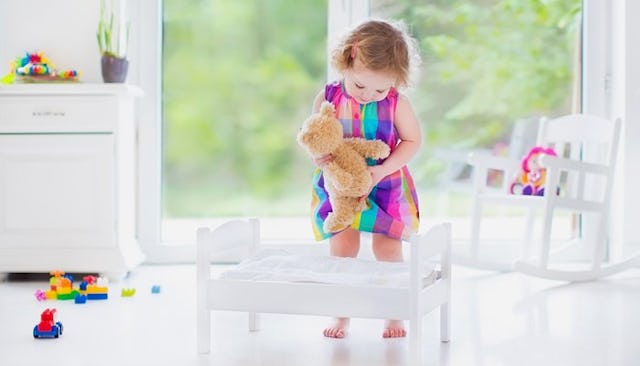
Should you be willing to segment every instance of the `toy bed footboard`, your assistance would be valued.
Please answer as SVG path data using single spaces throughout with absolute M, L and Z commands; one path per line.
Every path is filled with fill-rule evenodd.
M 412 356 L 419 359 L 423 316 L 440 307 L 441 341 L 448 341 L 450 329 L 451 247 L 450 223 L 435 225 L 423 234 L 414 236 L 410 241 L 409 279 L 408 286 L 395 287 L 260 280 L 243 280 L 212 278 L 210 263 L 212 253 L 241 246 L 247 246 L 250 257 L 257 252 L 260 245 L 258 219 L 230 221 L 215 229 L 199 228 L 197 236 L 197 324 L 198 352 L 209 353 L 211 345 L 211 310 L 225 310 L 249 312 L 249 330 L 258 330 L 257 313 L 272 313 L 318 315 L 337 317 L 354 317 L 409 320 L 408 334 Z M 439 257 L 439 278 L 427 286 L 423 286 L 423 269 L 427 260 Z

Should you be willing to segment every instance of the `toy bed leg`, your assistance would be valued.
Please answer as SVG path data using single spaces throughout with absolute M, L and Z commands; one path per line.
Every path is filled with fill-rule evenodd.
M 409 291 L 409 334 L 408 332 L 409 341 L 410 359 L 412 365 L 420 365 L 422 353 L 422 321 L 423 315 L 421 311 L 421 301 L 420 296 L 422 288 L 420 271 L 422 266 L 422 259 L 420 248 L 422 237 L 414 237 L 411 242 L 410 278 Z
M 409 331 L 408 335 L 409 339 L 409 346 L 411 365 L 420 365 L 422 357 L 422 316 L 413 314 L 409 322 Z
M 209 353 L 211 346 L 211 313 L 208 309 L 202 310 L 198 309 L 197 322 L 197 336 L 198 352 L 202 354 L 203 353 Z
M 257 331 L 260 329 L 260 325 L 259 320 L 260 320 L 259 313 L 252 312 L 248 312 L 248 317 L 249 331 Z
M 449 342 L 450 338 L 450 328 L 451 330 L 450 321 L 450 301 L 440 305 L 440 327 L 441 325 L 440 334 L 440 338 L 441 342 Z

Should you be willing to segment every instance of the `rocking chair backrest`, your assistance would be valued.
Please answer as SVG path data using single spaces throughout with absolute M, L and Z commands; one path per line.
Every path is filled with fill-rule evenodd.
M 560 183 L 571 192 L 580 191 L 575 193 L 586 199 L 588 195 L 590 200 L 603 201 L 609 201 L 611 193 L 613 176 L 617 155 L 620 127 L 620 119 L 614 121 L 594 116 L 579 114 L 575 114 L 549 120 L 541 121 L 538 137 L 538 145 L 543 146 L 550 146 L 554 148 L 558 155 L 567 158 L 600 165 L 607 170 L 607 174 L 601 175 L 592 175 L 581 178 L 575 175 L 567 174 L 565 181 Z M 589 188 L 587 192 L 583 191 L 585 186 Z

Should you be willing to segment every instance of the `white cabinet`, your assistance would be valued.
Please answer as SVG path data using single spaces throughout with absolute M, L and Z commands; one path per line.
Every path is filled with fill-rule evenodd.
M 56 268 L 69 272 L 95 272 L 115 275 L 126 272 L 142 262 L 143 256 L 136 241 L 136 163 L 137 159 L 136 136 L 135 99 L 142 94 L 138 88 L 119 84 L 55 84 L 41 85 L 14 85 L 0 87 L 0 272 L 47 272 Z

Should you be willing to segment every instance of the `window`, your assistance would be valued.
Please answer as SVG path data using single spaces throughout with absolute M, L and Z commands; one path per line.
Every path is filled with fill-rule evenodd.
M 212 223 L 209 216 L 213 211 L 231 215 L 270 215 L 281 218 L 287 228 L 292 226 L 288 218 L 300 211 L 304 217 L 298 226 L 307 228 L 309 162 L 297 151 L 292 157 L 300 175 L 273 162 L 266 167 L 284 169 L 284 183 L 293 198 L 287 202 L 276 188 L 251 187 L 241 183 L 227 185 L 221 194 L 223 204 L 218 207 L 213 194 L 199 198 L 193 193 L 227 174 L 224 163 L 203 163 L 206 159 L 221 155 L 220 150 L 195 151 L 196 142 L 213 136 L 208 123 L 216 118 L 208 115 L 219 102 L 212 93 L 221 93 L 210 86 L 212 80 L 224 79 L 225 75 L 213 76 L 215 70 L 227 74 L 228 69 L 216 69 L 213 56 L 226 67 L 235 62 L 252 66 L 252 77 L 235 79 L 248 91 L 252 105 L 238 104 L 237 99 L 222 99 L 235 107 L 231 114 L 217 116 L 218 121 L 244 117 L 238 127 L 230 123 L 226 127 L 237 127 L 240 132 L 254 131 L 258 119 L 286 128 L 298 125 L 310 110 L 311 99 L 325 81 L 326 34 L 332 37 L 345 25 L 368 15 L 391 16 L 404 19 L 412 31 L 420 37 L 425 63 L 421 81 L 413 92 L 412 98 L 425 127 L 426 148 L 411 164 L 420 187 L 424 215 L 463 215 L 466 211 L 464 198 L 453 197 L 450 211 L 438 210 L 438 173 L 443 170 L 442 164 L 432 157 L 436 147 L 453 146 L 460 149 L 491 148 L 509 135 L 515 120 L 523 116 L 544 114 L 550 116 L 572 110 L 571 96 L 559 102 L 560 93 L 565 97 L 574 91 L 572 65 L 580 50 L 576 39 L 580 26 L 580 1 L 546 2 L 550 9 L 535 8 L 532 17 L 517 18 L 517 11 L 527 14 L 538 1 L 494 1 L 479 2 L 431 0 L 414 4 L 407 1 L 360 0 L 299 2 L 293 1 L 251 1 L 238 4 L 230 0 L 210 1 L 188 1 L 166 0 L 162 2 L 136 2 L 133 35 L 140 34 L 140 42 L 132 45 L 142 61 L 139 80 L 147 95 L 141 102 L 140 160 L 140 238 L 151 261 L 193 261 L 193 246 L 166 246 L 168 240 L 186 244 L 195 242 L 196 221 L 188 222 L 194 217 Z M 538 94 L 545 102 L 529 97 L 519 100 L 515 89 L 498 92 L 498 85 L 508 85 L 509 67 L 526 65 L 526 52 L 518 55 L 517 50 L 535 51 L 534 43 L 548 42 L 554 36 L 558 44 L 547 44 L 537 51 L 555 50 L 552 59 L 542 59 L 544 64 L 562 65 L 554 81 L 558 91 Z M 607 12 L 600 6 L 585 17 L 585 42 L 592 46 L 583 50 L 585 62 L 585 108 L 604 98 L 602 91 L 592 92 L 589 84 L 596 89 L 601 85 L 604 54 Z M 186 143 L 194 162 L 179 163 L 178 141 L 172 141 L 171 132 L 194 136 L 194 144 Z M 512 50 L 505 45 L 487 53 L 487 58 L 479 58 L 472 53 L 500 44 L 497 38 L 485 37 L 482 32 L 492 31 L 503 37 L 511 36 Z M 249 203 L 224 199 L 239 191 L 250 192 L 261 198 Z M 265 141 L 245 140 L 256 145 L 251 149 L 238 150 L 251 156 L 263 154 Z M 269 119 L 250 113 L 254 103 L 272 102 L 265 111 Z M 190 204 L 171 198 L 174 192 L 193 202 L 201 201 L 203 208 L 200 212 L 189 209 Z M 165 238 L 160 237 L 162 216 L 176 223 L 174 234 L 165 228 Z M 280 85 L 294 86 L 299 95 L 278 95 Z M 538 28 L 542 33 L 526 42 L 516 42 L 517 37 L 524 37 Z M 477 77 L 491 64 L 491 56 L 495 60 L 490 79 Z M 205 112 L 196 110 L 188 98 L 201 98 Z M 506 13 L 492 15 L 491 21 L 483 21 L 490 11 L 501 6 Z M 260 26 L 260 40 L 249 41 L 242 36 L 259 35 L 250 28 Z M 504 100 L 498 105 L 484 103 L 482 97 Z M 207 79 L 207 87 L 192 87 L 189 83 Z M 550 78 L 534 79 L 536 91 Z M 226 96 L 238 98 L 237 89 L 225 90 Z M 270 150 L 278 157 L 294 150 L 285 150 Z M 479 91 L 482 85 L 490 85 L 488 96 Z M 273 66 L 286 59 L 286 71 Z M 270 85 L 266 99 L 260 96 L 265 85 Z M 193 163 L 198 160 L 206 166 L 201 172 Z M 345 23 L 327 28 L 327 16 L 330 22 Z M 556 20 L 557 28 L 545 28 L 552 20 Z M 178 67 L 180 59 L 191 67 Z M 254 53 L 241 55 L 253 46 Z M 510 34 L 522 28 L 525 34 Z M 250 174 L 268 174 L 257 169 Z M 306 47 L 303 42 L 314 43 L 315 47 Z M 481 134 L 475 126 L 486 126 Z M 285 229 L 274 225 L 274 233 Z M 216 139 L 231 139 L 228 134 Z M 566 13 L 563 18 L 556 7 Z M 183 38 L 171 35 L 177 31 Z M 269 84 L 264 79 L 278 80 Z M 174 42 L 172 51 L 167 42 Z M 284 107 L 275 106 L 282 100 Z M 589 43 L 595 37 L 599 42 Z
M 412 92 L 412 100 L 423 125 L 425 143 L 421 156 L 412 161 L 412 169 L 421 191 L 421 211 L 427 222 L 437 215 L 461 222 L 454 236 L 468 239 L 470 168 L 463 162 L 468 151 L 485 151 L 520 158 L 534 145 L 539 117 L 553 117 L 580 111 L 581 83 L 581 0 L 543 2 L 530 0 L 519 1 L 499 0 L 476 2 L 461 0 L 435 0 L 420 2 L 401 0 L 372 0 L 371 15 L 387 18 L 401 19 L 418 41 L 423 57 L 422 76 Z M 516 226 L 505 224 L 509 217 L 518 216 L 521 211 L 496 211 L 492 213 L 500 217 L 494 232 L 505 238 L 520 237 L 512 230 L 508 233 L 499 227 L 512 227 L 517 230 L 520 219 L 512 221 Z M 574 218 L 568 215 L 553 227 L 562 229 L 556 235 L 573 235 Z M 513 179 L 496 175 L 495 179 Z
M 277 218 L 306 217 L 309 205 L 311 164 L 296 143 L 295 136 L 301 123 L 310 114 L 312 102 L 325 80 L 325 57 L 327 5 L 325 1 L 236 1 L 232 0 L 200 1 L 165 0 L 164 5 L 163 71 L 162 234 L 163 241 L 180 243 L 192 237 L 199 222 L 238 216 L 274 217 L 269 229 L 277 226 Z M 306 218 L 301 225 L 287 225 L 301 230 L 300 237 L 311 237 L 311 228 Z

